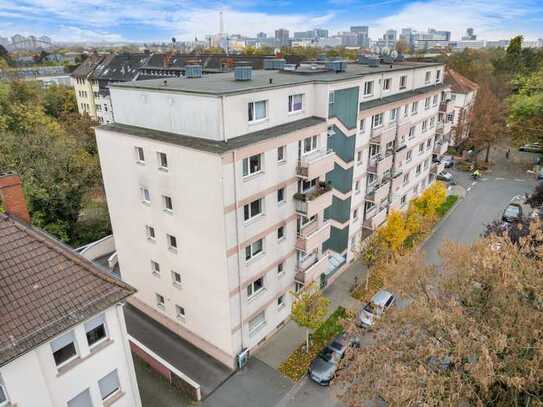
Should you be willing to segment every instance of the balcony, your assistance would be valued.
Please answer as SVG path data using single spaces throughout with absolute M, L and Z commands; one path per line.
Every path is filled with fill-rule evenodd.
M 387 215 L 387 206 L 383 204 L 383 206 L 379 208 L 376 206 L 366 214 L 366 218 L 363 223 L 363 227 L 371 230 L 375 230 L 385 222 Z
M 440 142 L 436 142 L 434 146 L 433 153 L 439 156 L 446 154 L 446 153 L 448 149 L 448 142 L 446 141 L 438 141 Z
M 374 144 L 379 144 L 382 146 L 386 146 L 386 144 L 390 142 L 395 140 L 396 136 L 396 124 L 395 122 L 385 126 L 379 128 L 371 130 L 370 142 Z
M 391 188 L 393 194 L 403 186 L 403 171 L 399 171 L 395 173 L 392 179 Z
M 380 184 L 368 186 L 366 197 L 366 200 L 379 204 L 383 199 L 387 198 L 390 190 L 390 182 L 383 180 Z
M 433 161 L 430 170 L 431 174 L 436 175 L 443 171 L 445 167 L 444 168 L 444 163 L 434 162 Z
M 368 172 L 372 173 L 377 174 L 378 178 L 382 178 L 386 170 L 390 169 L 392 167 L 393 159 L 393 154 L 390 150 L 384 154 L 378 154 L 370 159 L 368 166 Z
M 452 112 L 454 107 L 453 106 L 452 101 L 449 99 L 446 100 L 440 103 L 439 110 L 439 112 L 446 113 L 444 114 L 450 113 Z
M 319 279 L 321 274 L 328 272 L 328 256 L 323 255 L 319 258 L 315 258 L 309 266 L 305 267 L 298 267 L 297 274 L 296 272 L 295 280 L 306 285 L 310 284 L 315 281 Z
M 321 212 L 332 204 L 332 190 L 331 186 L 321 181 L 315 188 L 305 193 L 297 193 L 294 195 L 296 212 L 302 214 L 308 218 Z
M 306 179 L 313 179 L 324 175 L 328 172 L 333 170 L 335 154 L 332 150 L 323 151 L 319 150 L 304 157 L 298 161 L 297 170 L 297 176 Z
M 300 250 L 306 253 L 310 252 L 319 247 L 321 247 L 323 242 L 329 239 L 330 235 L 331 225 L 327 222 L 322 223 L 324 224 L 319 225 L 317 221 L 315 221 L 307 225 L 299 232 L 296 244 L 296 249 Z

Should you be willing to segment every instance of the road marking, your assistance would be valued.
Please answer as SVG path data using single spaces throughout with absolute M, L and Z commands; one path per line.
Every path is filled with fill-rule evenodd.
M 473 186 L 477 184 L 477 183 L 476 181 L 472 182 L 471 186 L 472 185 Z
M 517 179 L 519 178 L 513 180 L 519 182 L 524 182 L 524 180 L 522 179 Z
M 471 187 L 468 187 L 466 191 L 469 192 L 471 189 Z
M 482 178 L 482 181 L 486 181 L 489 179 L 487 178 Z
M 497 177 L 496 180 L 505 180 L 505 178 L 499 177 Z

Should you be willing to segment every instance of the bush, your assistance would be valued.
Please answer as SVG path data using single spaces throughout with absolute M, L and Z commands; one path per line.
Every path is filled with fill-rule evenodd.
M 459 197 L 456 195 L 451 195 L 447 196 L 446 201 L 438 208 L 437 212 L 439 217 L 443 217 L 454 205 L 457 201 Z

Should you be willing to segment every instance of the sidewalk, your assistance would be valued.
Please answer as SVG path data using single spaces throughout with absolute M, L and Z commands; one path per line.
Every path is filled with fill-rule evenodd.
M 298 327 L 295 322 L 288 320 L 284 327 L 262 345 L 253 356 L 275 369 L 278 369 L 280 364 L 296 349 L 305 341 L 305 329 Z M 328 316 L 340 305 L 346 308 L 357 309 L 361 307 L 362 303 L 350 296 L 350 289 L 356 275 L 360 278 L 365 275 L 365 269 L 360 263 L 355 262 L 347 266 L 340 276 L 328 287 L 324 291 L 325 296 L 329 298 L 331 301 L 328 311 Z

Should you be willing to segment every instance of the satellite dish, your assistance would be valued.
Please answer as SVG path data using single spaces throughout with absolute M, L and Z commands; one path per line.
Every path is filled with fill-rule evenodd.
M 393 50 L 390 55 L 394 58 L 397 58 L 398 54 L 399 53 L 395 50 Z
M 389 55 L 390 53 L 390 49 L 388 47 L 384 47 L 382 50 L 382 54 L 385 55 Z

